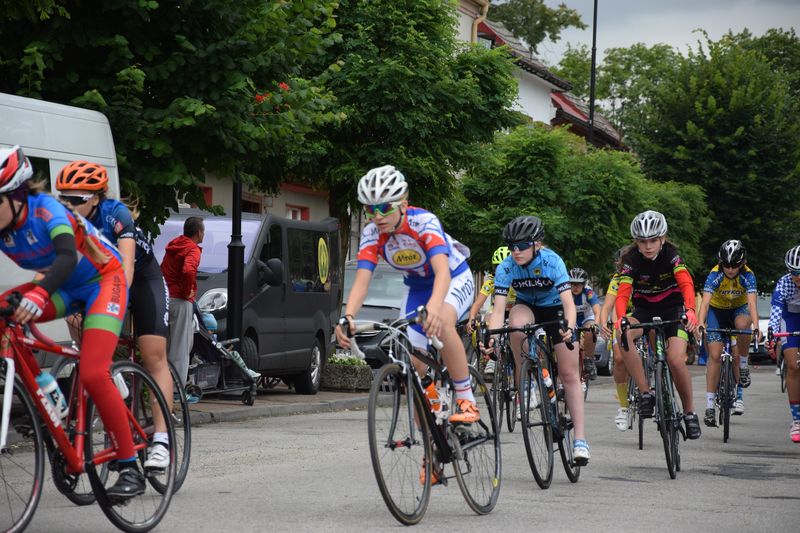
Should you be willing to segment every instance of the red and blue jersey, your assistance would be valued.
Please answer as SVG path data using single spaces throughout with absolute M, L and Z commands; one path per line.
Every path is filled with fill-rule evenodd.
M 28 210 L 24 222 L 16 228 L 6 232 L 0 244 L 0 249 L 19 266 L 23 269 L 46 273 L 56 257 L 53 239 L 59 235 L 69 233 L 74 235 L 78 257 L 78 263 L 71 275 L 61 288 L 66 289 L 76 288 L 95 283 L 105 274 L 121 267 L 118 253 L 111 243 L 104 239 L 97 229 L 84 219 L 81 225 L 76 217 L 81 215 L 74 214 L 50 195 L 42 193 L 28 195 Z M 98 262 L 88 251 L 88 240 L 93 240 L 98 247 L 106 252 L 107 258 L 106 262 Z
M 140 228 L 136 226 L 129 209 L 121 201 L 114 199 L 104 199 L 98 206 L 90 220 L 95 227 L 101 230 L 102 234 L 116 247 L 119 239 L 131 238 L 136 240 L 135 266 L 140 267 L 149 259 L 154 258 L 150 242 Z
M 466 259 L 469 254 L 468 249 L 445 233 L 439 220 L 434 214 L 422 209 L 409 206 L 399 227 L 393 233 L 381 233 L 374 223 L 369 224 L 362 230 L 358 256 L 358 267 L 373 271 L 381 256 L 390 265 L 404 273 L 405 277 L 405 284 L 411 287 L 428 287 L 433 285 L 434 274 L 430 261 L 432 257 L 441 254 L 447 254 L 451 276 L 455 277 L 468 269 Z

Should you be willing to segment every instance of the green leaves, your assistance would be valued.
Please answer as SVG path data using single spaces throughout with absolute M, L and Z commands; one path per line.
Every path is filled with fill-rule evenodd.
M 568 8 L 564 3 L 559 4 L 557 8 L 552 8 L 546 5 L 544 0 L 509 0 L 501 4 L 492 4 L 489 13 L 491 19 L 501 22 L 517 37 L 528 43 L 535 52 L 539 44 L 546 39 L 554 41 L 559 41 L 561 30 L 570 27 L 583 29 L 587 27 L 576 10 Z

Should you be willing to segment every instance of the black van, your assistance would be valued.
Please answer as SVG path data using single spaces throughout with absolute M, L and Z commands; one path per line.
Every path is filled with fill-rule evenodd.
M 339 254 L 338 220 L 330 217 L 320 222 L 292 220 L 270 215 L 258 215 L 242 213 L 242 239 L 245 246 L 244 291 L 241 354 L 248 366 L 268 377 L 280 377 L 291 383 L 299 394 L 315 394 L 319 389 L 323 365 L 333 349 L 332 332 L 338 318 L 342 286 L 339 268 Z M 189 215 L 204 218 L 205 236 L 198 275 L 198 305 L 202 310 L 212 312 L 218 321 L 220 338 L 224 338 L 228 303 L 227 280 L 228 247 L 231 231 L 231 217 L 215 216 L 200 210 L 182 209 L 164 223 L 154 245 L 156 255 L 161 261 L 167 243 L 182 232 L 184 221 Z

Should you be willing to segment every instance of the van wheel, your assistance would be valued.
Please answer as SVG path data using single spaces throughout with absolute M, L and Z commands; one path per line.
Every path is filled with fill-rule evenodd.
M 255 341 L 251 338 L 245 335 L 242 338 L 240 342 L 240 354 L 247 367 L 253 370 L 258 371 L 259 362 L 258 351 Z
M 294 383 L 295 389 L 298 394 L 303 394 L 312 395 L 317 393 L 320 387 L 322 377 L 323 355 L 324 351 L 319 340 L 315 339 L 311 352 L 311 359 L 309 367 L 306 371 L 296 376 Z

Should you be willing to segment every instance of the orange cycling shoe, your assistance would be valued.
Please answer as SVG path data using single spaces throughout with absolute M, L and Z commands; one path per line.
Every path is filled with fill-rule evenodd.
M 431 486 L 436 485 L 441 483 L 442 469 L 434 460 L 431 470 Z M 423 457 L 423 463 L 421 467 L 419 479 L 420 485 L 424 485 L 425 481 L 425 471 L 426 467 L 425 465 L 426 461 Z
M 471 424 L 480 421 L 480 415 L 476 403 L 472 401 L 464 399 L 457 399 L 456 402 L 457 408 L 455 413 L 449 417 L 450 423 Z

